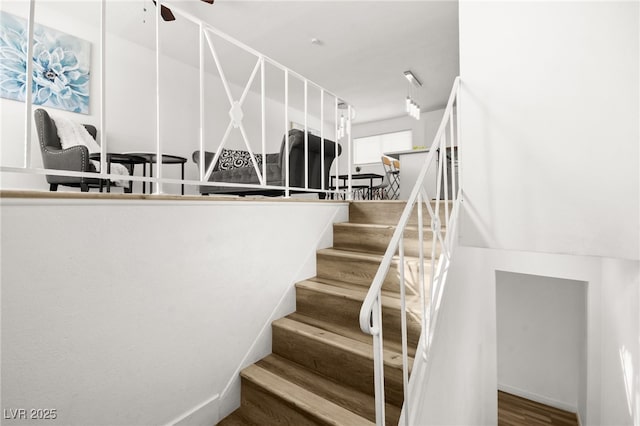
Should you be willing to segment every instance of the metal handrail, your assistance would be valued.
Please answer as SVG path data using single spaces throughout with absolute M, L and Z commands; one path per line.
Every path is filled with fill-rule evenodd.
M 427 361 L 431 339 L 431 330 L 435 324 L 438 311 L 433 309 L 434 296 L 442 294 L 446 269 L 450 260 L 453 241 L 452 235 L 457 224 L 457 216 L 461 193 L 461 180 L 453 178 L 451 184 L 451 192 L 455 203 L 450 213 L 448 206 L 448 185 L 446 160 L 447 138 L 447 124 L 449 124 L 450 143 L 452 155 L 452 177 L 456 171 L 454 142 L 459 148 L 459 116 L 457 114 L 455 133 L 453 124 L 454 104 L 458 105 L 460 78 L 456 77 L 438 130 L 388 246 L 360 310 L 359 322 L 362 331 L 373 336 L 374 368 L 376 412 L 376 425 L 385 425 L 384 373 L 382 327 L 382 302 L 381 293 L 383 284 L 397 252 L 399 259 L 402 315 L 401 315 L 405 412 L 405 422 L 408 422 L 408 368 L 404 265 L 403 235 L 414 207 L 417 206 L 418 223 L 420 292 L 422 311 L 422 334 L 420 340 L 423 344 L 423 356 Z M 425 301 L 424 268 L 424 239 L 422 206 L 424 202 L 431 218 L 431 229 L 433 233 L 433 241 L 431 253 L 431 296 L 427 307 Z M 437 154 L 439 158 L 435 210 L 432 205 L 424 187 L 427 175 Z M 440 220 L 440 191 L 444 173 L 444 197 L 445 221 L 449 228 L 446 238 L 443 238 Z M 442 248 L 440 258 L 436 267 L 436 238 Z

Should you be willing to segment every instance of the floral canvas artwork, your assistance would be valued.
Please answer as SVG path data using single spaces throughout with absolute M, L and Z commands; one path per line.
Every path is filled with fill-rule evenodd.
M 34 24 L 32 101 L 34 105 L 40 105 L 85 114 L 89 114 L 90 62 L 90 42 L 41 25 Z M 0 11 L 0 97 L 24 102 L 26 98 L 27 45 L 28 41 L 27 23 L 25 19 Z

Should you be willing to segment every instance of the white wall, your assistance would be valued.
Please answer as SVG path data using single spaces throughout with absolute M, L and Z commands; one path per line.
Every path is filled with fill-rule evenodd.
M 454 252 L 447 280 L 447 286 L 439 311 L 438 327 L 434 338 L 431 365 L 428 371 L 422 356 L 415 356 L 410 383 L 416 388 L 412 395 L 410 424 L 423 426 L 432 425 L 497 425 L 497 394 L 495 311 L 495 286 L 483 285 L 492 278 L 490 271 L 485 270 L 486 259 L 478 255 L 476 249 L 457 247 Z
M 424 388 L 415 395 L 414 407 L 418 406 L 412 424 L 497 424 L 497 382 L 496 271 L 511 272 L 587 282 L 587 349 L 586 354 L 587 374 L 580 386 L 584 393 L 578 399 L 586 401 L 586 405 L 577 407 L 584 425 L 633 425 L 640 421 L 640 382 L 637 367 L 640 363 L 640 314 L 638 308 L 640 297 L 640 262 L 591 257 L 474 248 L 457 247 L 449 274 L 449 284 L 442 303 L 439 327 L 436 333 L 431 370 Z M 624 347 L 628 353 L 626 369 L 622 367 L 619 351 Z M 413 371 L 423 371 L 422 357 L 416 357 Z M 427 380 L 413 374 L 412 380 Z
M 221 402 L 215 398 L 235 376 L 241 361 L 261 332 L 267 333 L 250 352 L 247 362 L 270 353 L 270 318 L 273 311 L 283 314 L 294 309 L 293 282 L 315 274 L 315 249 L 330 244 L 333 221 L 347 220 L 346 204 L 197 201 L 193 202 L 157 202 L 78 200 L 4 199 L 1 206 L 2 358 L 2 408 L 36 407 L 57 409 L 58 418 L 48 424 L 71 425 L 144 425 L 169 423 L 195 410 L 203 424 L 212 424 L 240 402 L 236 394 Z M 3 421 L 6 425 L 27 423 Z
M 108 150 L 112 152 L 156 152 L 156 84 L 155 51 L 107 33 L 106 64 L 106 122 Z M 186 157 L 185 178 L 199 180 L 197 167 L 191 159 L 192 153 L 199 148 L 199 71 L 162 53 L 161 60 L 161 133 L 163 152 Z M 97 125 L 100 138 L 100 27 L 85 24 L 65 13 L 74 7 L 74 2 L 38 2 L 36 9 L 36 22 L 80 37 L 92 43 L 90 115 L 75 114 L 49 108 L 49 114 L 69 117 L 80 122 Z M 22 167 L 24 147 L 24 103 L 0 98 L 0 108 L 3 123 L 0 133 L 1 165 Z M 206 82 L 205 125 L 205 145 L 207 150 L 216 151 L 229 121 L 229 104 L 218 76 L 207 74 Z M 279 152 L 285 125 L 283 99 L 267 99 L 266 108 L 266 152 Z M 259 92 L 250 91 L 243 107 L 245 129 L 254 152 L 261 152 L 260 98 Z M 2 173 L 1 187 L 5 189 L 29 189 L 48 190 L 44 176 Z M 7 1 L 2 3 L 2 10 L 25 17 L 28 11 L 26 2 Z M 43 167 L 34 124 L 32 134 L 32 159 L 34 167 Z M 239 130 L 234 128 L 225 147 L 234 149 L 245 149 Z M 304 116 L 298 107 L 298 99 L 291 99 L 289 121 L 304 123 Z M 180 179 L 180 167 L 176 165 L 163 165 L 163 178 Z M 87 21 L 99 22 L 99 2 L 87 12 L 96 16 L 87 17 Z M 282 78 L 283 73 L 268 68 L 267 80 Z M 164 192 L 179 193 L 179 185 L 165 183 Z M 318 115 L 309 117 L 309 126 L 318 130 L 320 126 Z M 244 82 L 242 87 L 231 83 L 232 92 L 238 99 L 244 88 Z M 154 23 L 140 24 L 140 32 L 154 31 Z M 326 135 L 333 135 L 333 124 L 326 122 L 325 129 Z M 185 192 L 193 194 L 197 193 L 196 186 L 187 186 Z M 259 91 L 259 75 L 251 89 Z M 76 189 L 60 187 L 60 190 L 71 191 Z M 314 106 L 309 106 L 310 114 L 314 114 Z M 346 163 L 346 154 L 340 160 Z M 137 176 L 142 174 L 138 165 Z
M 637 424 L 640 420 L 638 375 L 640 322 L 638 315 L 640 248 L 639 76 L 640 12 L 638 2 L 460 2 L 461 114 L 463 145 L 461 161 L 465 195 L 460 234 L 461 249 L 474 259 L 470 265 L 482 264 L 483 271 L 467 271 L 478 292 L 494 292 L 495 270 L 587 282 L 587 376 L 579 386 L 578 409 L 583 424 Z M 495 313 L 496 306 L 490 303 L 485 309 Z M 469 249 L 471 245 L 495 250 Z M 628 361 L 621 362 L 621 352 Z
M 603 284 L 602 299 L 602 356 L 603 370 L 601 375 L 603 396 L 602 415 L 602 424 L 636 425 L 640 424 L 640 263 L 613 259 L 603 259 L 602 268 L 602 280 Z
M 498 271 L 496 275 L 496 304 L 498 389 L 549 405 L 572 412 L 578 412 L 581 382 L 581 376 L 586 378 L 586 297 L 587 291 L 585 282 Z M 580 405 L 585 406 L 587 400 L 583 400 Z
M 640 258 L 640 186 L 639 17 L 639 2 L 460 2 L 461 111 L 464 151 L 461 155 L 468 216 L 462 220 L 461 241 L 463 245 L 504 249 L 600 256 L 636 260 Z

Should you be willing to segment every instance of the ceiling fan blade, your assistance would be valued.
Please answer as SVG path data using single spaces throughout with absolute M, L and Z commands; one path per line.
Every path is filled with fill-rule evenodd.
M 161 17 L 162 17 L 164 21 L 173 21 L 176 19 L 175 17 L 169 8 L 163 5 L 161 5 Z M 157 6 L 156 0 L 152 0 L 153 4 Z
M 164 21 L 173 21 L 176 19 L 174 15 L 170 9 L 163 5 L 161 7 L 161 15 Z
M 214 0 L 200 0 L 209 4 L 214 4 Z

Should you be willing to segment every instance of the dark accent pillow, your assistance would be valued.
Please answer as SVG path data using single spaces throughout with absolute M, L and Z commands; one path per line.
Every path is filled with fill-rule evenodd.
M 253 167 L 251 157 L 248 151 L 236 150 L 222 149 L 217 166 L 218 170 L 227 170 L 246 167 Z M 254 154 L 259 168 L 262 166 L 262 155 Z

